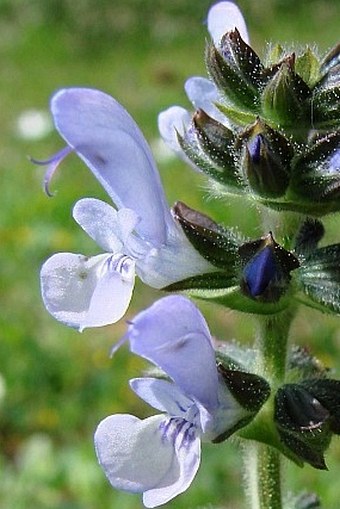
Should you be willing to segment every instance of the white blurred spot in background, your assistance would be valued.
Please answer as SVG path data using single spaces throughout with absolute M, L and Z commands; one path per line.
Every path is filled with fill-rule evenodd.
M 38 140 L 42 139 L 48 135 L 53 129 L 53 124 L 50 116 L 48 112 L 43 110 L 29 109 L 22 112 L 19 116 L 16 122 L 15 130 L 18 137 L 25 140 Z

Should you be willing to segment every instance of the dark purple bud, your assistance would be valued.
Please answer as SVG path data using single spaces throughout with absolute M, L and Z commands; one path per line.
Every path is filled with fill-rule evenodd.
M 283 294 L 287 290 L 290 279 L 290 272 L 299 267 L 299 262 L 295 256 L 275 242 L 271 233 L 257 240 L 243 244 L 239 249 L 239 254 L 244 265 L 241 283 L 241 288 L 244 293 L 252 298 L 270 302 L 277 302 Z
M 277 272 L 277 268 L 274 254 L 271 247 L 266 247 L 256 255 L 246 266 L 244 270 L 244 281 L 246 284 L 250 294 L 253 297 L 257 297 L 263 294 L 271 281 L 275 279 Z
M 237 143 L 244 147 L 242 163 L 243 165 L 243 172 L 251 188 L 254 192 L 262 197 L 269 198 L 275 198 L 283 196 L 287 189 L 289 182 L 291 163 L 293 152 L 291 144 L 283 135 L 266 124 L 262 120 L 258 119 L 241 134 Z
M 249 153 L 250 156 L 253 162 L 253 163 L 257 164 L 260 162 L 261 146 L 263 141 L 262 138 L 261 134 L 259 134 L 249 141 L 247 145 Z

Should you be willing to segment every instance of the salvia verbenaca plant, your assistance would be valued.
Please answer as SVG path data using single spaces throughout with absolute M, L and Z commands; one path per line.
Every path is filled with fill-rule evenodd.
M 111 415 L 100 423 L 93 438 L 99 463 L 113 488 L 143 494 L 143 505 L 152 508 L 166 503 L 190 487 L 200 463 L 202 441 L 221 443 L 234 434 L 243 443 L 246 492 L 251 509 L 309 509 L 322 507 L 316 493 L 284 494 L 281 482 L 281 458 L 287 457 L 301 467 L 305 462 L 317 469 L 326 469 L 325 456 L 333 435 L 340 435 L 340 381 L 330 378 L 330 372 L 307 350 L 288 344 L 289 332 L 299 304 L 332 314 L 340 314 L 340 244 L 320 245 L 325 233 L 322 217 L 340 210 L 340 45 L 321 56 L 309 47 L 295 50 L 272 44 L 261 58 L 252 48 L 241 11 L 231 2 L 219 2 L 209 10 L 207 22 L 211 39 L 207 44 L 205 59 L 209 78 L 191 76 L 184 86 L 193 107 L 190 111 L 176 105 L 159 114 L 159 130 L 166 144 L 196 171 L 205 174 L 214 196 L 223 202 L 233 195 L 244 202 L 245 211 L 257 207 L 263 215 L 263 231 L 248 239 L 237 228 L 221 224 L 180 201 L 169 209 L 152 152 L 135 122 L 116 100 L 95 89 L 73 88 L 58 90 L 52 97 L 51 110 L 56 128 L 67 145 L 56 156 L 39 163 L 48 165 L 44 186 L 49 195 L 51 178 L 61 161 L 72 151 L 82 159 L 107 192 L 113 205 L 91 197 L 78 200 L 73 209 L 73 218 L 98 245 L 104 253 L 91 257 L 75 253 L 57 253 L 45 262 L 41 271 L 42 296 L 47 310 L 60 322 L 80 330 L 115 323 L 125 315 L 131 298 L 136 274 L 147 285 L 170 292 L 129 322 L 126 335 L 113 350 L 128 342 L 131 352 L 153 363 L 147 375 L 130 381 L 131 389 L 159 413 L 143 420 L 128 414 Z M 252 314 L 257 323 L 254 344 L 245 348 L 229 342 L 215 344 L 203 315 L 188 297 L 208 300 L 228 308 Z

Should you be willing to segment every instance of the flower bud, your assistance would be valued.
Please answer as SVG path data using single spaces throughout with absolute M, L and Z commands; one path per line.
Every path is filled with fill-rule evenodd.
M 283 126 L 291 126 L 296 124 L 297 121 L 305 123 L 307 117 L 309 122 L 309 106 L 307 100 L 311 96 L 311 91 L 307 85 L 299 75 L 294 71 L 295 63 L 295 56 L 293 53 L 283 61 L 274 75 L 268 82 L 265 87 L 262 94 L 262 109 L 264 116 Z
M 239 253 L 244 265 L 241 283 L 241 288 L 244 294 L 252 298 L 267 302 L 277 302 L 286 291 L 291 277 L 290 272 L 299 267 L 299 262 L 295 256 L 275 242 L 271 233 L 257 240 L 243 244 L 239 249 Z
M 329 446 L 332 434 L 329 424 L 330 413 L 317 398 L 301 385 L 297 384 L 286 384 L 278 390 L 275 399 L 275 406 L 274 419 L 280 438 L 283 443 L 290 451 L 292 457 L 299 461 L 307 462 L 315 468 L 320 469 L 327 469 L 324 458 L 324 452 Z
M 265 198 L 276 198 L 282 196 L 285 192 L 289 183 L 290 163 L 294 153 L 292 147 L 285 137 L 258 119 L 255 123 L 240 136 L 246 140 L 243 163 L 248 182 L 251 188 L 259 195 Z
M 302 204 L 310 204 L 311 211 L 315 213 L 322 213 L 339 210 L 340 206 L 339 200 L 340 192 L 340 131 L 336 131 L 318 139 L 303 152 L 300 156 L 295 159 L 291 180 L 290 187 L 294 194 L 298 196 Z
M 237 30 L 225 33 L 218 48 L 211 44 L 208 46 L 206 54 L 206 63 L 209 73 L 219 89 L 223 92 L 234 105 L 253 111 L 257 110 L 259 103 L 259 88 L 262 84 L 262 65 L 258 56 L 242 39 L 238 31 Z
M 232 188 L 234 192 L 238 192 L 238 189 L 244 186 L 235 161 L 235 136 L 229 129 L 206 114 L 202 109 L 198 109 L 194 114 L 191 125 L 183 137 L 179 135 L 179 141 L 182 149 L 189 158 L 198 168 L 216 181 Z

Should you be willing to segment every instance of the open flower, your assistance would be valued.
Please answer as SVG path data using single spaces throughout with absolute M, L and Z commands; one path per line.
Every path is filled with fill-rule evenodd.
M 248 34 L 245 22 L 241 12 L 235 3 L 227 1 L 214 4 L 208 12 L 207 21 L 208 30 L 213 41 L 216 46 L 220 43 L 222 36 L 228 31 L 237 28 L 244 41 L 248 43 Z M 197 76 L 188 78 L 185 84 L 185 91 L 194 108 L 203 110 L 209 116 L 227 126 L 229 126 L 229 122 L 216 106 L 220 99 L 220 93 L 214 82 L 206 78 Z M 191 121 L 192 115 L 187 110 L 180 106 L 173 106 L 159 114 L 158 121 L 158 125 L 161 136 L 167 145 L 180 157 L 193 166 L 193 164 L 183 151 L 178 141 L 177 132 L 182 136 L 186 133 Z
M 134 493 L 142 493 L 145 507 L 154 507 L 165 503 L 187 489 L 195 476 L 200 463 L 201 441 L 218 441 L 225 438 L 242 425 L 251 413 L 239 404 L 229 390 L 216 366 L 215 355 L 209 330 L 203 316 L 191 301 L 184 297 L 173 295 L 159 300 L 149 308 L 137 315 L 129 327 L 126 339 L 130 342 L 131 351 L 150 361 L 163 370 L 168 378 L 141 378 L 130 380 L 131 387 L 137 395 L 162 413 L 142 420 L 127 414 L 110 415 L 100 423 L 94 437 L 97 457 L 112 487 Z
M 213 266 L 196 252 L 168 208 L 158 172 L 147 142 L 132 118 L 120 104 L 104 93 L 93 89 L 72 88 L 60 90 L 52 97 L 51 109 L 56 127 L 68 146 L 44 164 L 50 164 L 46 174 L 46 188 L 55 170 L 64 157 L 73 151 L 84 161 L 108 193 L 118 210 L 97 199 L 82 199 L 76 203 L 73 212 L 74 219 L 106 253 L 90 258 L 79 254 L 63 253 L 56 254 L 47 260 L 41 270 L 42 295 L 47 310 L 59 321 L 81 330 L 87 327 L 101 326 L 118 321 L 125 313 L 130 301 L 134 284 L 135 273 L 147 284 L 155 288 L 163 288 L 174 282 L 199 274 L 215 270 Z

